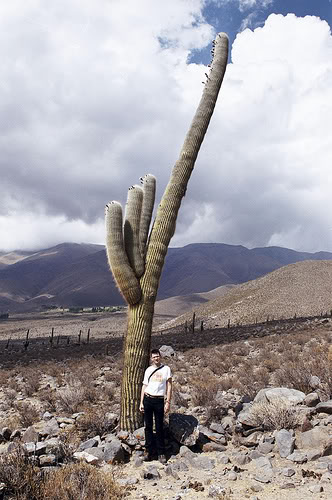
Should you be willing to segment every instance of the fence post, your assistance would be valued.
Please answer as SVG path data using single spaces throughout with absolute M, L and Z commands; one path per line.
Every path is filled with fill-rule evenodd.
M 52 327 L 51 335 L 50 339 L 50 343 L 53 347 L 53 343 L 54 331 L 54 327 Z
M 200 329 L 201 332 L 204 331 L 204 324 L 203 320 L 201 320 Z
M 60 339 L 60 335 L 58 335 L 57 340 L 57 345 L 59 345 Z
M 184 327 L 185 333 L 188 333 L 188 323 L 186 319 Z M 332 314 L 331 315 L 332 317 Z
M 24 344 L 23 343 L 25 351 L 27 351 L 27 350 L 29 343 L 29 329 L 28 329 L 26 334 L 26 338 Z
M 89 343 L 90 337 L 90 329 L 89 327 L 87 334 L 87 343 Z
M 78 336 L 78 343 L 80 346 L 81 340 L 81 335 L 82 331 L 80 329 Z
M 227 328 L 230 328 L 231 321 L 229 317 L 228 321 Z
M 195 321 L 196 315 L 194 311 L 193 315 L 192 324 L 192 333 L 196 332 L 195 331 Z
M 5 350 L 6 349 L 10 348 L 9 347 L 9 345 L 11 338 L 8 338 L 6 346 Z

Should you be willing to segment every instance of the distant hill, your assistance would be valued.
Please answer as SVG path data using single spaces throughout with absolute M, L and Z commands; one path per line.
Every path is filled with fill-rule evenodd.
M 194 306 L 197 320 L 203 320 L 206 327 L 226 327 L 229 319 L 232 324 L 247 324 L 266 321 L 267 317 L 278 319 L 304 316 L 311 316 L 330 313 L 332 309 L 332 261 L 304 261 L 282 267 L 264 276 L 235 287 L 223 295 L 203 304 Z M 183 324 L 191 319 L 194 312 L 190 311 L 164 324 L 161 328 L 167 328 Z
M 0 311 L 28 311 L 37 310 L 50 305 L 65 306 L 102 306 L 123 304 L 123 300 L 114 283 L 108 267 L 104 246 L 100 245 L 63 243 L 54 247 L 36 252 L 22 252 L 18 250 L 10 253 L 0 253 Z M 193 244 L 180 248 L 170 248 L 167 255 L 158 293 L 159 300 L 177 296 L 187 296 L 212 290 L 225 285 L 238 284 L 255 279 L 283 266 L 292 263 L 307 260 L 332 259 L 332 253 L 320 252 L 313 254 L 275 247 L 248 249 L 244 247 L 217 243 Z M 184 302 L 189 302 L 187 297 Z

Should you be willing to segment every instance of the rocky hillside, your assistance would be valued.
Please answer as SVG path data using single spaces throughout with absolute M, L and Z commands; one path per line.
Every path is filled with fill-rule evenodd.
M 204 320 L 206 328 L 220 327 L 227 326 L 229 319 L 232 324 L 248 324 L 256 322 L 264 322 L 267 318 L 271 319 L 290 318 L 294 316 L 313 316 L 332 311 L 332 261 L 305 261 L 288 265 L 255 280 L 239 285 L 224 295 L 201 305 L 195 307 L 196 316 L 198 320 Z M 172 327 L 192 321 L 192 311 L 187 313 L 163 325 L 162 328 Z

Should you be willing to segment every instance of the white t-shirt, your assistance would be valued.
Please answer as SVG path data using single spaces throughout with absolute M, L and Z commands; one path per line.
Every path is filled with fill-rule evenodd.
M 155 396 L 165 396 L 166 392 L 166 384 L 167 380 L 171 378 L 172 376 L 169 366 L 165 365 L 159 369 L 151 376 L 149 381 L 148 381 L 150 374 L 154 372 L 157 368 L 156 366 L 152 365 L 147 368 L 144 375 L 143 384 L 147 386 L 145 390 L 146 393 Z

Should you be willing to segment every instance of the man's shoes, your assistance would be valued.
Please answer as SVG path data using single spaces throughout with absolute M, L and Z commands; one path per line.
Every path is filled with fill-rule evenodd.
M 159 462 L 165 465 L 167 462 L 165 455 L 159 455 L 158 458 Z

